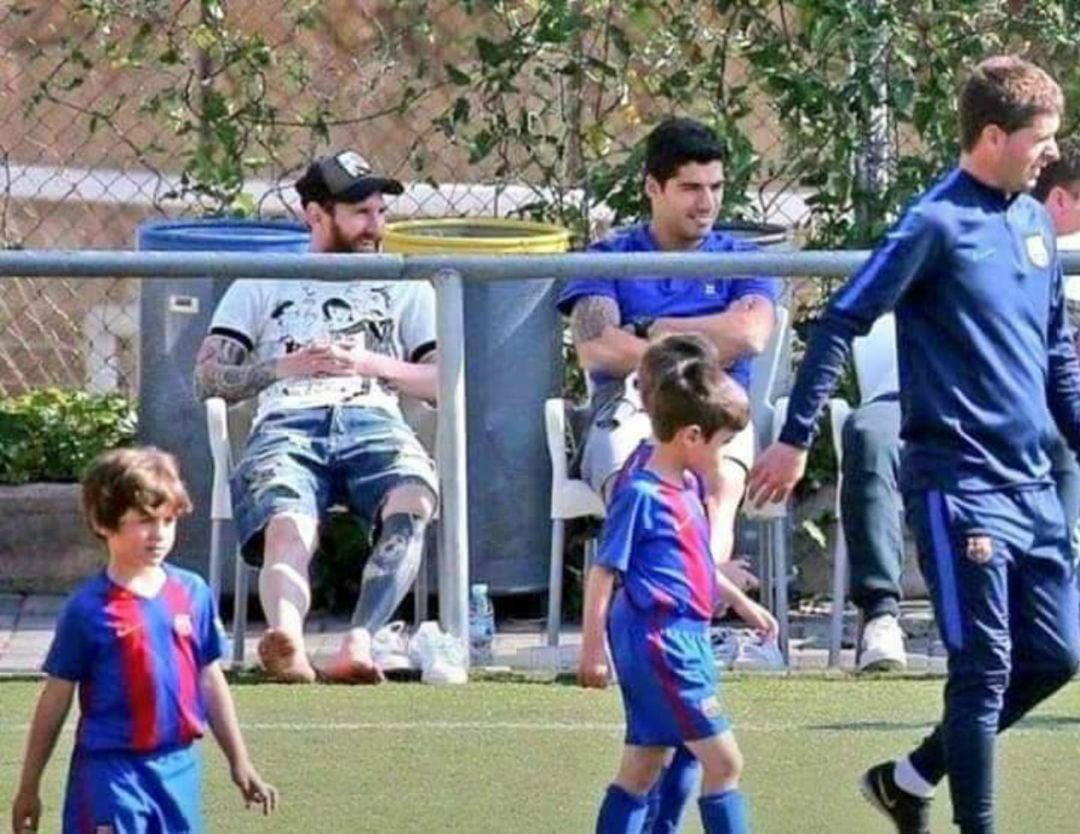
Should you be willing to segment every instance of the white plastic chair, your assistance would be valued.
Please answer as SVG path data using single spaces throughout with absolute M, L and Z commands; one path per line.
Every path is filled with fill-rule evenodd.
M 224 555 L 226 526 L 232 523 L 233 513 L 229 482 L 234 462 L 250 431 L 252 415 L 250 400 L 229 409 L 222 398 L 210 398 L 205 401 L 209 444 L 213 466 L 211 502 L 211 543 L 209 565 L 210 582 L 216 603 L 220 601 L 220 580 Z M 258 575 L 258 568 L 250 566 L 242 559 L 238 546 L 233 549 L 235 575 L 232 662 L 240 666 L 244 660 L 248 610 L 248 592 L 251 575 Z M 437 411 L 425 403 L 402 397 L 402 411 L 423 445 L 431 453 L 435 446 Z M 428 595 L 428 564 L 426 553 L 414 587 L 414 616 L 417 624 L 427 619 Z M 427 545 L 435 539 L 429 536 Z M 330 508 L 335 512 L 344 508 Z
M 585 517 L 604 519 L 605 509 L 601 497 L 583 480 L 570 478 L 568 470 L 569 451 L 567 441 L 566 411 L 567 401 L 561 398 L 550 398 L 545 401 L 545 427 L 552 475 L 550 515 L 552 520 L 547 625 L 547 642 L 549 646 L 558 646 L 560 633 L 563 584 L 562 580 L 565 543 L 565 526 L 567 520 Z M 595 544 L 591 540 L 587 545 L 585 565 L 590 561 L 588 550 Z
M 779 626 L 778 644 L 786 663 L 789 659 L 789 620 L 787 530 L 790 511 L 788 502 L 772 502 L 758 509 L 748 501 L 743 504 L 742 515 L 760 524 L 761 563 L 763 600 L 777 619 Z M 778 438 L 787 415 L 788 397 L 778 395 L 781 378 L 780 372 L 790 337 L 790 311 L 779 304 L 775 309 L 775 324 L 769 340 L 763 352 L 753 360 L 750 396 L 752 416 L 759 452 Z
M 552 495 L 551 510 L 552 526 L 547 641 L 550 646 L 558 645 L 561 614 L 563 558 L 566 520 L 583 517 L 604 518 L 604 507 L 600 496 L 583 481 L 569 478 L 566 433 L 566 400 L 553 398 L 545 402 L 545 418 L 548 448 L 552 469 Z M 759 442 L 776 437 L 786 415 L 787 399 L 775 397 L 779 379 L 779 372 L 790 333 L 790 315 L 788 309 L 777 305 L 775 326 L 763 353 L 754 359 L 750 394 L 752 415 Z M 770 504 L 758 511 L 744 505 L 744 515 L 762 523 L 764 582 L 770 608 L 780 622 L 780 647 L 787 660 L 788 611 L 786 541 L 786 522 L 788 511 L 786 504 Z M 586 552 L 586 565 L 594 542 L 589 541 Z
M 873 399 L 899 390 L 895 316 L 890 313 L 879 318 L 866 336 L 855 339 L 852 345 L 853 363 L 861 401 L 868 402 Z M 828 666 L 833 667 L 839 665 L 842 641 L 844 612 L 846 603 L 849 567 L 847 547 L 843 531 L 840 495 L 842 483 L 843 429 L 853 410 L 851 405 L 841 398 L 834 398 L 829 401 L 831 437 L 838 466 L 836 505 L 837 529 L 833 554 L 832 601 L 829 635 Z

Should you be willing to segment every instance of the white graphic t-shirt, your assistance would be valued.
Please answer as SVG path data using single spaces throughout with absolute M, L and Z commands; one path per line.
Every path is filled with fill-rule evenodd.
M 255 362 L 275 359 L 317 342 L 357 346 L 405 361 L 416 361 L 435 348 L 435 297 L 433 287 L 426 281 L 377 282 L 371 281 L 342 282 L 240 279 L 229 287 L 216 310 L 209 331 L 239 340 L 253 353 Z M 377 379 L 361 376 L 293 378 L 278 381 L 259 394 L 256 422 L 271 413 L 287 409 L 311 408 L 344 404 L 380 408 L 395 414 L 400 413 L 396 391 Z

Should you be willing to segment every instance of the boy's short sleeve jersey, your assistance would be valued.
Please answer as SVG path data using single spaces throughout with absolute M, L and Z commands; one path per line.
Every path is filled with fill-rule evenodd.
M 717 601 L 717 589 L 709 541 L 709 527 L 697 479 L 688 474 L 682 484 L 669 483 L 647 469 L 639 468 L 629 474 L 615 491 L 605 519 L 596 564 L 616 571 L 621 575 L 625 591 L 634 608 L 641 613 L 709 620 Z
M 199 683 L 200 671 L 222 656 L 220 627 L 209 587 L 198 575 L 167 565 L 165 584 L 154 598 L 141 597 L 112 582 L 103 570 L 80 586 L 65 604 L 43 669 L 47 674 L 78 684 L 80 715 L 77 744 L 87 750 L 148 752 L 186 745 L 203 734 L 207 714 Z

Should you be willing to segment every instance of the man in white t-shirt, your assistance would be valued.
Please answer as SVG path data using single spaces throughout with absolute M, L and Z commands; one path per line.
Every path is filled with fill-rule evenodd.
M 336 658 L 319 672 L 330 681 L 374 683 L 384 679 L 380 659 L 372 654 L 372 634 L 385 625 L 415 580 L 422 563 L 424 533 L 436 507 L 437 485 L 433 462 L 401 415 L 398 394 L 434 402 L 437 388 L 434 290 L 427 282 L 239 280 L 230 286 L 217 308 L 197 360 L 195 379 L 199 397 L 221 396 L 230 403 L 258 396 L 258 407 L 252 431 L 232 482 L 235 520 L 245 559 L 261 566 L 258 592 L 269 625 L 259 644 L 260 660 L 271 677 L 284 682 L 313 682 L 317 676 L 304 648 L 303 625 L 310 606 L 309 565 L 317 544 L 320 523 L 329 506 L 343 502 L 373 530 L 373 542 L 351 628 Z M 311 235 L 312 252 L 379 252 L 385 225 L 385 194 L 402 194 L 401 182 L 377 175 L 358 153 L 345 152 L 315 160 L 296 184 Z

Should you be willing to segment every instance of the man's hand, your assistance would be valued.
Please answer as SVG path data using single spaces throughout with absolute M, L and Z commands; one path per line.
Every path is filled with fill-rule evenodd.
M 37 831 L 42 811 L 42 805 L 39 796 L 35 793 L 20 791 L 14 799 L 12 810 L 12 834 L 24 834 Z
M 250 808 L 253 804 L 261 809 L 264 816 L 270 815 L 276 810 L 278 803 L 278 794 L 276 789 L 271 785 L 263 780 L 250 764 L 241 764 L 232 770 L 232 779 L 244 797 L 246 807 Z
M 759 508 L 768 503 L 786 500 L 794 487 L 802 478 L 805 473 L 808 455 L 808 451 L 777 441 L 767 448 L 754 464 L 748 478 L 747 493 L 748 498 L 754 506 Z
M 578 677 L 580 685 L 585 688 L 593 688 L 604 689 L 609 685 L 611 677 L 606 655 L 602 654 L 596 656 L 583 654 L 579 663 Z
M 331 344 L 313 344 L 279 358 L 276 364 L 276 371 L 279 378 L 297 378 L 359 376 L 377 376 L 378 355 L 359 346 L 355 346 L 348 342 Z

